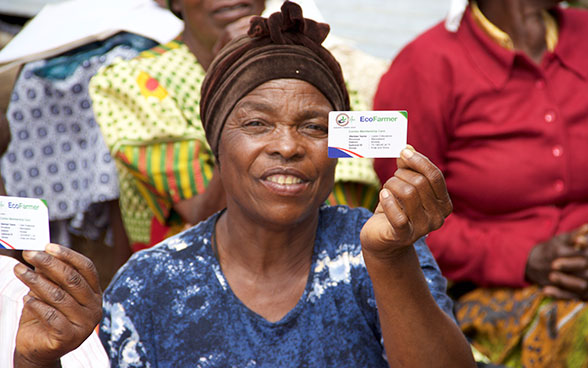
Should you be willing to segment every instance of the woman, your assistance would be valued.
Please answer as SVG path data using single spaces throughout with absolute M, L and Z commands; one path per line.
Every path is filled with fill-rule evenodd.
M 435 263 L 420 237 L 439 226 L 452 208 L 439 171 L 420 154 L 405 150 L 398 175 L 387 183 L 380 195 L 381 203 L 373 217 L 364 209 L 351 210 L 346 207 L 321 207 L 333 186 L 336 161 L 327 157 L 327 115 L 332 109 L 348 109 L 348 97 L 338 64 L 320 44 L 328 32 L 328 26 L 304 19 L 298 6 L 287 1 L 279 12 L 268 19 L 254 18 L 249 35 L 230 43 L 212 63 L 202 89 L 201 116 L 211 150 L 219 160 L 219 171 L 226 193 L 227 209 L 153 248 L 136 254 L 118 273 L 104 297 L 104 316 L 100 334 L 113 366 L 269 366 L 386 366 L 386 356 L 390 366 L 462 367 L 474 365 L 467 343 L 447 313 L 451 311 Z
M 166 45 L 160 45 L 129 62 L 123 61 L 101 71 L 91 81 L 91 93 L 97 120 L 114 157 L 118 164 L 124 222 L 134 251 L 151 246 L 183 229 L 186 223 L 195 224 L 224 207 L 222 184 L 215 173 L 215 160 L 206 142 L 199 115 L 200 87 L 213 56 L 227 41 L 246 32 L 248 25 L 248 16 L 261 14 L 266 2 L 262 0 L 234 0 L 221 2 L 209 0 L 170 0 L 170 7 L 182 16 L 186 26 L 181 36 Z M 327 201 L 332 204 L 347 204 L 374 208 L 380 184 L 370 161 L 366 159 L 340 164 L 337 169 L 337 184 Z
M 585 231 L 581 228 L 588 220 L 588 160 L 586 141 L 588 134 L 588 50 L 588 11 L 560 8 L 555 0 L 480 0 L 470 2 L 456 32 L 450 32 L 441 24 L 426 32 L 402 51 L 382 80 L 374 102 L 377 109 L 407 109 L 411 117 L 408 134 L 409 142 L 424 153 L 443 171 L 455 210 L 441 229 L 426 239 L 446 276 L 457 283 L 470 282 L 482 287 L 462 297 L 456 313 L 463 330 L 475 338 L 472 343 L 495 362 L 518 367 L 588 366 L 588 356 L 585 348 L 587 311 L 582 301 L 587 300 L 588 272 Z M 376 159 L 376 169 L 383 180 L 395 171 L 395 163 Z

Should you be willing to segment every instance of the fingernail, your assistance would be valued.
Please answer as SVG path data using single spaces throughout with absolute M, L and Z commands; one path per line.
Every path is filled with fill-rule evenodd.
M 386 198 L 390 197 L 391 194 L 389 190 L 385 188 L 381 190 L 380 195 L 382 199 L 386 199 Z
M 23 297 L 23 302 L 26 304 L 31 298 L 28 294 Z
M 39 256 L 40 252 L 38 251 L 23 251 L 23 258 L 25 258 L 27 260 L 33 260 Z
M 408 145 L 407 143 L 406 148 L 414 152 L 416 152 L 415 148 L 411 145 L 409 143 Z
M 54 255 L 55 255 L 59 254 L 60 250 L 60 249 L 59 245 L 51 243 L 49 243 L 46 247 L 45 249 L 47 253 Z
M 414 152 L 407 148 L 406 148 L 401 151 L 401 156 L 407 159 L 410 159 L 414 154 Z
M 28 268 L 22 264 L 17 264 L 14 268 L 15 273 L 19 275 L 24 275 L 28 270 Z

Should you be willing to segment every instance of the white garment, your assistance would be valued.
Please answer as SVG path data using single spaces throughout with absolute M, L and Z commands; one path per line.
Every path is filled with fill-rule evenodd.
M 445 27 L 448 31 L 452 32 L 456 32 L 459 28 L 463 15 L 468 5 L 468 0 L 451 0 L 451 3 L 449 12 L 445 22 Z
M 16 336 L 23 305 L 23 297 L 28 293 L 29 288 L 16 278 L 13 271 L 14 266 L 19 262 L 9 257 L 0 255 L 0 367 L 7 368 L 13 368 L 13 357 L 15 346 Z M 61 358 L 62 368 L 98 368 L 109 367 L 109 360 L 95 331 L 81 346 Z

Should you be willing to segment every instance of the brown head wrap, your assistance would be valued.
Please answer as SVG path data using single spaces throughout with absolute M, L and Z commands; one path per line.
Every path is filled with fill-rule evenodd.
M 287 0 L 281 7 L 281 12 L 272 14 L 269 18 L 255 17 L 251 20 L 251 25 L 248 35 L 234 40 L 222 49 L 211 64 L 202 87 L 200 106 L 201 121 L 205 130 L 207 139 L 214 155 L 218 157 L 218 143 L 226 120 L 238 101 L 261 84 L 276 79 L 297 79 L 305 81 L 316 87 L 329 101 L 335 110 L 349 110 L 349 99 L 340 66 L 333 56 L 321 45 L 330 30 L 328 25 L 303 18 L 301 6 Z

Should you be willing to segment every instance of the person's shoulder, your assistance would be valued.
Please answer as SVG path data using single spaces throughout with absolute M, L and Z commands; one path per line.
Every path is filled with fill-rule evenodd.
M 440 22 L 417 36 L 417 37 L 406 45 L 399 53 L 396 58 L 410 57 L 416 60 L 426 61 L 432 57 L 449 56 L 454 52 L 453 48 L 457 46 L 459 42 L 458 38 L 456 34 L 447 30 L 443 22 Z
M 559 13 L 559 21 L 564 23 L 566 23 L 562 26 L 569 27 L 574 30 L 579 31 L 588 29 L 588 11 L 587 9 L 572 7 L 566 8 L 557 8 L 557 12 Z M 578 34 L 577 37 L 585 37 Z
M 588 9 L 584 8 L 576 7 L 571 7 L 561 8 L 557 8 L 559 12 L 561 12 L 565 17 L 569 17 L 571 19 L 577 20 L 578 19 L 584 20 L 588 19 Z M 588 27 L 588 24 L 584 24 L 584 25 Z
M 448 76 L 454 74 L 450 71 L 463 63 L 468 58 L 464 54 L 464 48 L 457 33 L 451 32 L 446 29 L 443 23 L 439 23 L 419 35 L 405 46 L 394 58 L 389 68 L 380 81 L 380 88 L 388 89 L 392 81 L 400 83 L 414 82 L 415 79 L 424 79 L 432 83 L 431 80 L 441 83 L 445 83 Z
M 98 83 L 95 81 L 106 80 L 111 82 L 119 80 L 123 80 L 136 74 L 147 71 L 163 71 L 173 63 L 178 62 L 195 63 L 195 58 L 190 52 L 185 44 L 177 40 L 173 40 L 166 44 L 161 44 L 140 53 L 137 57 L 127 60 L 118 58 L 109 65 L 99 70 L 92 79 L 93 83 Z M 173 68 L 169 67 L 171 72 Z

